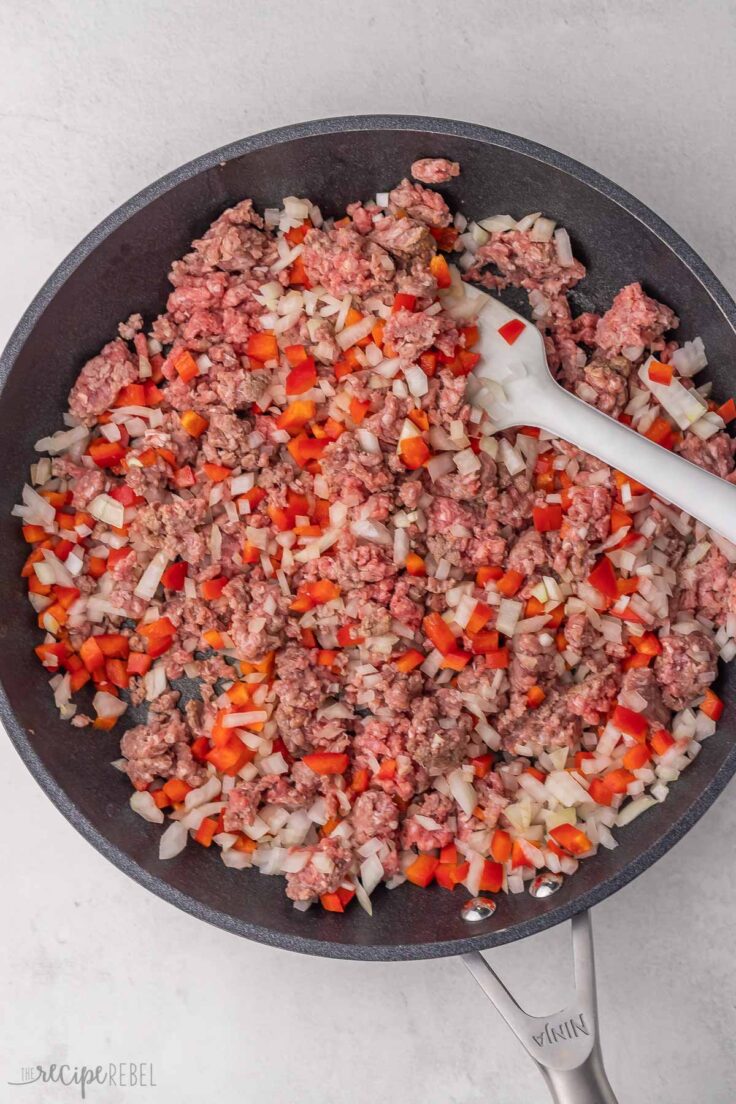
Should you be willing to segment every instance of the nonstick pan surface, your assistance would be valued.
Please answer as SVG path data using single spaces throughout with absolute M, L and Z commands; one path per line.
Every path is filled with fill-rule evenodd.
M 145 887 L 191 914 L 247 938 L 297 951 L 343 958 L 390 960 L 452 955 L 516 940 L 564 920 L 615 892 L 666 852 L 703 814 L 736 770 L 736 747 L 729 718 L 736 703 L 736 667 L 723 671 L 717 689 L 726 702 L 726 719 L 662 804 L 619 833 L 620 846 L 588 860 L 554 897 L 538 901 L 525 894 L 499 898 L 495 917 L 471 928 L 461 918 L 462 893 L 405 886 L 394 891 L 376 890 L 373 919 L 356 906 L 339 916 L 317 909 L 298 913 L 284 895 L 282 879 L 226 869 L 213 852 L 193 846 L 165 864 L 157 860 L 158 827 L 142 820 L 128 808 L 129 782 L 109 765 L 119 754 L 119 733 L 81 733 L 58 719 L 44 670 L 31 654 L 40 637 L 19 574 L 26 551 L 11 512 L 34 456 L 33 441 L 59 428 L 67 394 L 83 362 L 114 334 L 118 322 L 139 309 L 148 322 L 165 307 L 168 267 L 224 208 L 249 195 L 259 207 L 276 205 L 285 194 L 309 195 L 327 214 L 341 211 L 347 202 L 387 189 L 407 174 L 411 161 L 423 155 L 445 156 L 461 162 L 462 174 L 443 189 L 452 207 L 471 217 L 542 210 L 568 228 L 577 255 L 588 265 L 588 277 L 572 296 L 576 310 L 605 308 L 620 287 L 636 279 L 681 315 L 680 337 L 703 336 L 717 394 L 732 395 L 736 360 L 736 305 L 700 258 L 651 211 L 603 177 L 560 154 L 510 134 L 470 124 L 422 117 L 359 116 L 299 124 L 247 138 L 201 157 L 157 181 L 109 216 L 76 248 L 49 279 L 20 322 L 0 360 L 0 583 L 2 603 L 0 662 L 0 716 L 27 767 L 64 815 L 101 853 Z

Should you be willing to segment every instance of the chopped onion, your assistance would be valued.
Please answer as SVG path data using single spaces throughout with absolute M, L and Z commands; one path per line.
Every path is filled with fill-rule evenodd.
M 648 795 L 643 795 L 624 805 L 618 814 L 616 820 L 616 826 L 621 827 L 628 824 L 641 814 L 657 803 L 656 799 Z
M 159 551 L 154 556 L 144 571 L 134 590 L 135 595 L 150 602 L 154 596 L 161 580 L 162 575 L 168 564 L 169 558 L 164 551 Z
M 499 606 L 495 629 L 506 636 L 512 636 L 516 625 L 520 617 L 523 607 L 522 603 L 514 600 L 503 598 Z
M 336 341 L 343 352 L 370 334 L 376 322 L 376 318 L 372 315 L 368 315 L 355 324 L 345 327 L 336 337 Z
M 172 858 L 182 852 L 186 846 L 188 839 L 188 831 L 184 824 L 174 820 L 162 834 L 159 841 L 159 859 L 164 860 Z
M 563 228 L 558 228 L 554 234 L 554 241 L 559 264 L 563 267 L 570 267 L 575 263 L 568 231 Z
M 467 816 L 471 816 L 478 802 L 477 794 L 473 786 L 465 777 L 462 769 L 455 769 L 448 776 L 448 782 L 451 794 L 456 802 Z
M 357 520 L 352 522 L 350 528 L 352 533 L 357 537 L 371 542 L 390 546 L 393 544 L 393 540 L 387 527 L 383 523 L 365 520 Z
M 164 819 L 163 811 L 157 807 L 151 793 L 147 791 L 135 791 L 130 798 L 130 805 L 131 809 L 146 820 L 153 823 L 163 823 Z
M 106 493 L 98 495 L 93 499 L 88 508 L 90 514 L 98 520 L 115 528 L 122 528 L 125 523 L 125 509 L 123 505 Z
M 95 711 L 99 717 L 119 717 L 127 710 L 127 703 L 113 695 L 103 691 L 98 691 L 94 696 L 92 704 Z
M 381 455 L 381 447 L 379 439 L 374 433 L 364 428 L 358 428 L 356 431 L 356 436 L 361 448 L 366 452 L 377 455 Z
M 654 358 L 650 357 L 638 370 L 639 377 L 644 384 L 652 393 L 663 408 L 675 421 L 680 429 L 685 430 L 689 428 L 707 412 L 707 406 L 694 389 L 685 388 L 679 380 L 673 377 L 669 385 L 660 384 L 651 380 L 649 373 L 649 365 Z

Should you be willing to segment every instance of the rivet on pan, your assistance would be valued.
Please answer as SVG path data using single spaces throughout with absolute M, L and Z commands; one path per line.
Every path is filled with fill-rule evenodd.
M 536 876 L 529 885 L 529 893 L 536 898 L 545 898 L 551 896 L 559 890 L 563 883 L 564 879 L 562 874 L 547 872 Z
M 497 907 L 495 901 L 490 898 L 481 897 L 477 897 L 468 900 L 463 905 L 461 911 L 462 918 L 466 921 L 472 923 L 479 922 L 490 918 L 494 913 Z

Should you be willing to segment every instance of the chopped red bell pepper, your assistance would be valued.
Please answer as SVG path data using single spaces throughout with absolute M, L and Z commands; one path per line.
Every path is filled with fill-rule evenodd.
M 664 755 L 675 742 L 674 738 L 666 729 L 659 729 L 652 734 L 649 742 L 654 753 L 660 756 Z
M 555 841 L 558 844 L 573 855 L 580 855 L 592 849 L 592 844 L 585 833 L 572 824 L 565 823 L 557 826 L 551 830 L 549 834 Z
M 604 780 L 597 778 L 593 778 L 590 783 L 588 792 L 591 799 L 601 805 L 610 806 L 613 799 L 613 792 L 611 788 L 607 786 Z
M 629 785 L 636 780 L 634 775 L 627 769 L 621 767 L 610 771 L 605 775 L 603 780 L 606 786 L 615 794 L 625 794 Z
M 416 296 L 411 294 L 399 292 L 395 296 L 392 308 L 392 312 L 395 313 L 402 309 L 409 311 L 414 311 L 416 304 Z
M 440 861 L 435 857 L 429 854 L 421 854 L 406 868 L 405 873 L 407 880 L 418 886 L 425 888 L 430 884 L 434 877 Z
M 399 444 L 399 454 L 406 467 L 410 470 L 416 470 L 422 467 L 431 456 L 430 450 L 425 440 L 420 436 L 404 437 Z
M 114 407 L 141 406 L 148 406 L 145 385 L 138 383 L 132 383 L 122 387 L 118 393 L 114 403 Z
M 706 692 L 704 701 L 700 704 L 700 710 L 713 720 L 718 721 L 722 715 L 724 708 L 724 703 L 710 688 Z
M 196 842 L 206 847 L 210 847 L 214 835 L 217 834 L 218 823 L 216 819 L 212 817 L 206 817 L 202 819 L 194 837 Z
M 320 775 L 327 775 L 344 774 L 349 764 L 349 756 L 345 753 L 315 752 L 305 755 L 302 760 L 311 770 Z
M 445 257 L 438 253 L 431 258 L 429 268 L 436 281 L 439 289 L 445 289 L 451 287 L 451 274 Z
M 524 577 L 522 573 L 514 569 L 509 569 L 496 580 L 496 588 L 504 597 L 511 598 L 517 593 L 523 583 Z
M 562 507 L 558 504 L 548 504 L 540 506 L 535 506 L 532 511 L 534 527 L 539 532 L 555 531 L 560 529 L 562 524 Z
M 278 355 L 278 347 L 276 335 L 271 332 L 264 331 L 251 335 L 248 339 L 246 346 L 246 352 L 249 357 L 264 362 L 277 359 Z
M 633 772 L 642 768 L 648 763 L 651 757 L 651 749 L 647 743 L 637 743 L 626 751 L 622 761 L 623 767 L 627 770 Z M 591 794 L 592 792 L 592 782 L 591 784 Z
M 510 658 L 508 647 L 505 646 L 496 650 L 492 650 L 485 653 L 485 663 L 488 668 L 496 670 L 509 668 Z
M 282 412 L 276 420 L 277 428 L 296 433 L 304 427 L 307 423 L 313 419 L 316 411 L 316 403 L 312 400 L 302 400 L 291 402 Z
M 363 643 L 366 637 L 362 635 L 354 635 L 354 630 L 357 629 L 357 625 L 353 623 L 339 627 L 337 634 L 337 642 L 340 647 L 346 647 L 357 646 Z
M 286 394 L 289 396 L 302 394 L 316 386 L 317 382 L 316 366 L 313 357 L 307 356 L 291 369 L 286 379 Z
M 407 556 L 405 565 L 407 573 L 412 576 L 418 577 L 422 577 L 426 575 L 426 567 L 424 559 L 414 552 L 410 552 Z
M 510 320 L 498 329 L 498 332 L 505 341 L 510 345 L 514 344 L 526 327 L 526 323 L 519 319 L 514 319 Z
M 649 378 L 652 382 L 666 386 L 670 386 L 673 378 L 673 367 L 669 364 L 665 364 L 656 360 L 651 360 L 648 369 Z
M 109 441 L 102 436 L 92 441 L 88 449 L 89 454 L 97 467 L 104 469 L 115 467 L 122 461 L 126 454 L 126 449 L 120 441 Z
M 146 653 L 136 652 L 131 652 L 128 657 L 127 666 L 128 673 L 132 675 L 145 675 L 151 667 L 153 662 L 152 657 Z
M 444 655 L 457 651 L 457 641 L 447 623 L 438 612 L 434 611 L 423 619 L 423 625 L 424 633 L 434 646 Z
M 637 712 L 621 705 L 616 705 L 611 718 L 613 725 L 625 734 L 633 737 L 638 741 L 645 740 L 648 729 L 648 722 L 646 716 L 642 713 Z
M 209 480 L 216 483 L 224 481 L 232 475 L 232 469 L 226 466 L 212 463 L 203 463 L 203 471 Z
M 212 601 L 220 598 L 224 589 L 228 582 L 227 576 L 220 576 L 213 579 L 206 580 L 200 584 L 200 593 L 202 598 L 206 601 Z
M 617 581 L 613 566 L 607 556 L 602 555 L 588 577 L 587 581 L 605 597 L 614 600 L 619 596 L 617 585 Z
M 408 673 L 415 669 L 423 663 L 426 657 L 423 653 L 415 649 L 411 649 L 394 659 L 394 663 L 397 669 L 403 673 Z
M 489 892 L 497 892 L 501 890 L 503 884 L 504 870 L 503 865 L 499 862 L 485 859 L 481 874 L 479 890 Z
M 161 582 L 165 588 L 177 592 L 182 590 L 188 573 L 189 564 L 185 561 L 177 561 L 166 568 L 163 572 Z
M 185 382 L 189 382 L 198 375 L 199 371 L 195 360 L 191 353 L 186 349 L 180 349 L 175 355 L 173 361 L 174 368 L 181 379 Z
M 186 410 L 180 416 L 180 423 L 187 434 L 196 439 L 200 437 L 208 427 L 209 423 L 207 419 L 203 417 L 193 410 Z

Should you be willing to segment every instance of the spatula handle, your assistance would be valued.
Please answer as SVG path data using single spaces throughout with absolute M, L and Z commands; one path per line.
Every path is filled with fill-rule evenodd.
M 736 544 L 736 486 L 660 446 L 593 407 L 550 380 L 550 384 L 542 389 L 530 423 L 559 436 L 617 469 L 623 471 L 654 492 L 659 497 L 685 511 Z

